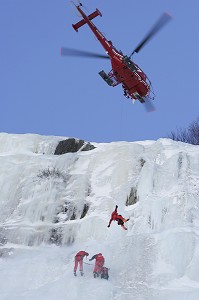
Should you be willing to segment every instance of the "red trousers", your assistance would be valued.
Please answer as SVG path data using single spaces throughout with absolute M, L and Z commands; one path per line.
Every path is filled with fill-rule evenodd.
M 83 260 L 81 259 L 82 260 L 78 260 L 75 258 L 74 272 L 76 272 L 78 265 L 79 262 L 79 270 L 82 271 L 83 271 Z
M 94 271 L 92 272 L 101 273 L 103 265 L 101 262 L 97 262 L 97 260 L 95 264 Z

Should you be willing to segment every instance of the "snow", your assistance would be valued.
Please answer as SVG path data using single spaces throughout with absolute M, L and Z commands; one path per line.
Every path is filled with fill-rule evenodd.
M 199 147 L 165 139 L 154 141 L 94 143 L 96 150 L 66 154 L 58 156 L 53 154 L 59 141 L 67 137 L 40 136 L 32 134 L 16 135 L 0 133 L 0 163 L 1 169 L 0 186 L 0 282 L 1 300 L 24 300 L 28 299 L 49 300 L 76 299 L 113 300 L 199 300 Z M 109 281 L 92 277 L 94 262 L 84 259 L 84 276 L 73 277 L 74 257 L 79 250 L 89 251 L 89 257 L 100 252 L 105 256 L 105 264 L 109 269 Z M 128 231 L 124 230 L 114 222 L 107 228 L 110 215 L 117 203 L 119 213 L 131 220 L 127 223 Z M 127 201 L 132 191 L 137 203 L 131 199 Z M 86 204 L 90 209 L 81 217 Z

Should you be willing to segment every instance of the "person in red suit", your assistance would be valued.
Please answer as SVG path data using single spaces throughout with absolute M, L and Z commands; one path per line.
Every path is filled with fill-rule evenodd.
M 102 271 L 102 268 L 104 265 L 105 260 L 103 256 L 102 257 L 102 253 L 99 253 L 95 255 L 90 259 L 88 260 L 91 261 L 94 259 L 96 260 L 95 263 L 94 269 L 93 272 L 94 278 L 99 277 L 99 275 Z
M 119 224 L 124 230 L 128 230 L 127 229 L 124 225 L 124 222 L 125 224 L 128 220 L 129 222 L 129 219 L 126 219 L 121 216 L 123 215 L 118 215 L 117 209 L 118 207 L 116 204 L 115 210 L 112 212 L 111 217 L 111 218 L 107 227 L 109 228 L 112 222 L 112 221 L 116 221 L 118 222 L 118 226 Z
M 83 251 L 80 251 L 76 254 L 75 259 L 74 272 L 74 276 L 76 276 L 77 266 L 78 268 L 78 262 L 79 264 L 79 268 L 81 276 L 83 276 L 83 259 L 86 255 L 86 258 L 89 254 L 87 252 Z

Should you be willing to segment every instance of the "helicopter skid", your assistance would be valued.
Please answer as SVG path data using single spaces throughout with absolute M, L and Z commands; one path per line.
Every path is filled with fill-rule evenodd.
M 146 102 L 145 101 L 143 98 L 139 98 L 141 99 L 138 99 L 142 104 Z
M 145 103 L 145 100 L 136 92 L 134 92 L 133 95 L 136 99 L 137 101 L 138 99 L 141 103 Z
M 99 74 L 103 79 L 109 86 L 114 86 L 115 85 L 113 80 L 103 71 L 103 70 L 99 72 Z

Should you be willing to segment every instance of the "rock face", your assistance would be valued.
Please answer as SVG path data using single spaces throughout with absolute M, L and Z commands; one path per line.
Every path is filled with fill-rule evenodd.
M 58 146 L 57 146 L 54 154 L 56 155 L 60 155 L 71 152 L 76 152 L 80 150 L 81 148 L 81 151 L 87 151 L 95 149 L 95 148 L 96 147 L 89 143 L 84 141 L 85 140 L 79 140 L 72 138 L 68 138 L 70 139 L 64 140 L 59 142 Z

